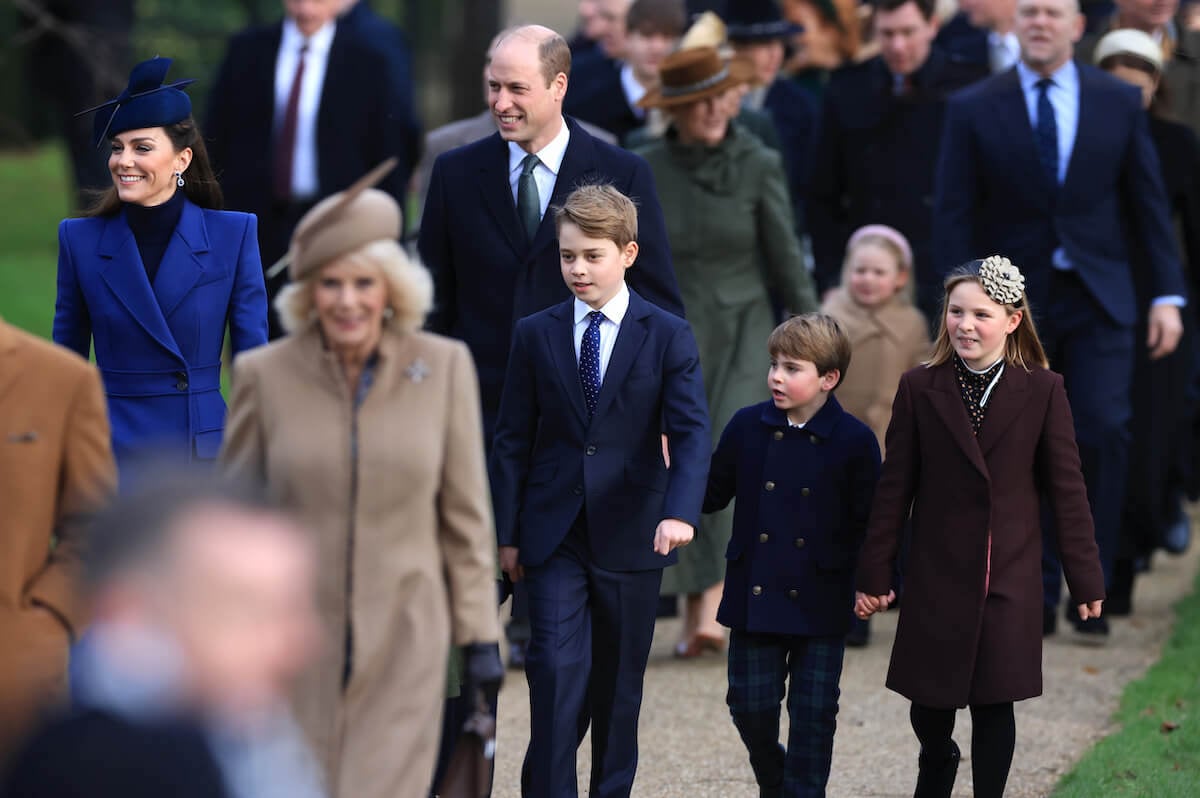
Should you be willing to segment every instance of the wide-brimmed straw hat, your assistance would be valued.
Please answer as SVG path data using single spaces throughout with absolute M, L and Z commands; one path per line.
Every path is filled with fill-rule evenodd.
M 648 92 L 637 104 L 642 108 L 665 108 L 688 104 L 716 95 L 732 87 L 751 82 L 755 73 L 753 66 L 749 61 L 738 57 L 723 59 L 715 47 L 700 47 L 692 49 L 676 51 L 665 58 L 660 67 L 660 86 Z

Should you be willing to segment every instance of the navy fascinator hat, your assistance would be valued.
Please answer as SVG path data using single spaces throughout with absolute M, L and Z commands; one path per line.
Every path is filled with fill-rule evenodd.
M 195 82 L 191 79 L 180 80 L 165 85 L 166 74 L 173 60 L 169 58 L 156 57 L 138 64 L 132 69 L 127 87 L 115 98 L 92 108 L 79 112 L 76 116 L 97 112 L 94 123 L 94 132 L 97 147 L 101 146 L 105 140 L 122 132 L 135 129 L 167 126 L 187 119 L 191 114 L 191 99 L 179 88 Z

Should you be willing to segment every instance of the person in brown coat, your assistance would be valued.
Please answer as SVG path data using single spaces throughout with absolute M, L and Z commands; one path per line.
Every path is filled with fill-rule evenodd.
M 428 794 L 437 751 L 450 645 L 463 646 L 468 696 L 478 687 L 494 695 L 504 670 L 499 656 L 494 536 L 482 437 L 478 385 L 470 354 L 463 344 L 419 331 L 433 298 L 429 273 L 407 258 L 397 243 L 401 222 L 399 207 L 385 192 L 363 187 L 378 176 L 379 169 L 348 190 L 321 201 L 298 224 L 289 252 L 291 284 L 275 300 L 290 335 L 237 358 L 227 433 L 220 458 L 229 473 L 258 479 L 316 533 L 320 564 L 316 600 L 325 638 L 325 650 L 294 691 L 293 710 L 325 770 L 328 792 L 335 798 L 395 798 Z
M 5 652 L 0 661 L 0 764 L 44 709 L 66 696 L 67 648 L 85 624 L 84 610 L 75 585 L 82 549 L 83 516 L 108 499 L 117 480 L 104 395 L 98 371 L 77 355 L 0 321 L 0 509 L 0 646 Z
M 1047 495 L 1054 509 L 1060 554 L 1080 619 L 1100 617 L 1104 583 L 1063 378 L 1050 370 L 1026 303 L 1023 275 L 1006 258 L 994 256 L 959 267 L 947 277 L 939 331 L 930 362 L 902 376 L 886 438 L 887 451 L 859 564 L 856 615 L 865 618 L 893 602 L 893 566 L 902 527 L 911 514 L 911 547 L 906 563 L 903 605 L 886 686 L 912 700 L 911 721 L 921 745 L 916 798 L 950 797 L 960 752 L 951 738 L 957 708 L 970 705 L 973 722 L 972 755 L 975 797 L 1002 797 L 1015 745 L 1013 702 L 1041 695 L 1041 531 L 1038 495 Z

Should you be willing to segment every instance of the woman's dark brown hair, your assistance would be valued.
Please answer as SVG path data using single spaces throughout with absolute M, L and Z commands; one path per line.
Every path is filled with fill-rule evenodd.
M 1124 67 L 1143 72 L 1159 80 L 1148 110 L 1154 116 L 1160 118 L 1173 119 L 1170 94 L 1162 73 L 1152 64 L 1144 59 L 1130 53 L 1116 53 L 1103 59 L 1098 65 L 1102 70 L 1108 72 L 1117 67 Z
M 179 122 L 161 127 L 177 153 L 190 146 L 193 158 L 184 174 L 185 186 L 181 189 L 191 202 L 202 208 L 220 210 L 223 206 L 223 196 L 209 159 L 202 137 L 194 120 L 190 117 Z M 122 206 L 115 185 L 94 193 L 91 204 L 82 214 L 88 217 L 108 216 L 118 213 Z

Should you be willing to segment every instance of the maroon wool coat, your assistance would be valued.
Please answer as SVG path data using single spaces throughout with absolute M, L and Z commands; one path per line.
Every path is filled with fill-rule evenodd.
M 1041 694 L 1042 598 L 1039 490 L 1051 499 L 1057 521 L 1060 553 L 1074 604 L 1104 599 L 1104 583 L 1063 377 L 1046 369 L 1008 365 L 993 392 L 978 438 L 974 436 L 951 363 L 909 370 L 901 378 L 886 439 L 886 454 L 859 563 L 858 589 L 869 595 L 884 595 L 892 586 L 892 569 L 903 524 L 912 511 L 912 540 L 905 570 L 904 597 L 886 686 L 919 704 L 943 708 L 1021 700 Z

